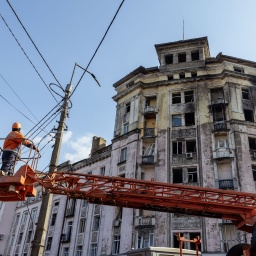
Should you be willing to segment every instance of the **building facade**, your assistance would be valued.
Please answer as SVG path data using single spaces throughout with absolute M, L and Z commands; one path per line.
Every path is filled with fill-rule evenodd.
M 116 117 L 112 144 L 106 147 L 104 139 L 94 137 L 91 157 L 73 164 L 65 163 L 59 167 L 60 170 L 110 176 L 115 176 L 187 185 L 255 192 L 256 168 L 256 127 L 255 118 L 256 90 L 256 63 L 254 62 L 220 54 L 211 58 L 207 37 L 193 39 L 155 45 L 156 52 L 160 63 L 159 67 L 145 68 L 141 66 L 130 73 L 114 84 L 116 92 L 113 98 L 116 103 Z M 169 213 L 88 204 L 83 200 L 75 200 L 55 195 L 45 244 L 44 256 L 57 255 L 83 255 L 96 256 L 125 255 L 133 249 L 139 249 L 151 246 L 160 247 L 179 247 L 175 234 L 180 233 L 184 236 L 192 239 L 199 235 L 202 240 L 201 249 L 203 254 L 222 255 L 235 244 L 249 241 L 248 235 L 238 230 L 228 221 Z M 30 255 L 30 246 L 33 241 L 33 233 L 40 206 L 40 196 L 32 202 L 1 204 L 0 217 L 11 207 L 13 216 L 10 230 L 3 228 L 4 222 L 0 219 L 0 229 L 4 238 L 0 241 L 0 255 Z M 193 244 L 185 244 L 185 249 L 194 249 Z

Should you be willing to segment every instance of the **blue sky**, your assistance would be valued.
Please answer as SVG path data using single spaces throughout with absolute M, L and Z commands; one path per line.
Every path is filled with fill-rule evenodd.
M 182 28 L 183 18 L 185 22 L 185 39 L 208 36 L 211 54 L 214 58 L 219 52 L 227 55 L 256 61 L 256 53 L 255 49 L 256 41 L 256 18 L 255 14 L 256 4 L 255 0 L 216 0 L 212 1 L 198 0 L 126 0 L 101 47 L 89 68 L 90 72 L 94 73 L 103 87 L 98 87 L 89 75 L 85 76 L 71 99 L 73 104 L 67 120 L 68 129 L 62 147 L 60 163 L 69 159 L 76 161 L 88 157 L 92 135 L 104 137 L 109 145 L 113 136 L 115 113 L 115 102 L 111 99 L 115 92 L 112 85 L 124 76 L 139 66 L 151 67 L 159 65 L 154 46 L 156 44 L 181 40 L 183 32 Z M 75 62 L 82 66 L 86 66 L 122 0 L 53 0 L 36 1 L 22 0 L 18 1 L 10 0 L 10 2 L 32 38 L 57 78 L 64 87 L 69 83 Z M 38 120 L 42 118 L 57 104 L 28 61 L 1 19 L 0 20 L 1 45 L 0 56 L 0 73 L 13 89 L 25 103 Z M 8 24 L 33 63 L 47 84 L 56 82 L 38 54 L 14 15 L 6 1 L 2 0 L 0 12 Z M 5 137 L 14 121 L 22 122 L 24 133 L 30 130 L 34 125 L 0 97 L 0 137 Z M 34 122 L 38 123 L 30 112 L 26 109 L 0 76 L 0 94 Z M 41 170 L 50 162 L 52 148 L 48 147 L 44 150 L 39 166 Z M 80 77 L 81 73 L 77 70 L 74 80 L 74 86 Z M 55 121 L 45 129 L 48 131 L 58 124 Z M 58 88 L 53 88 L 60 93 Z M 43 132 L 38 136 L 44 136 Z

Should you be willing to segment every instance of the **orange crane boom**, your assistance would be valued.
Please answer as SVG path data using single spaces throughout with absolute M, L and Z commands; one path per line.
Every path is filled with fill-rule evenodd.
M 160 182 L 131 179 L 116 177 L 101 176 L 77 173 L 57 172 L 51 174 L 33 171 L 28 165 L 23 165 L 13 177 L 0 177 L 0 201 L 18 201 L 25 200 L 26 197 L 36 195 L 34 185 L 38 183 L 48 190 L 51 193 L 65 195 L 73 198 L 84 199 L 90 203 L 149 210 L 193 215 L 231 220 L 240 230 L 250 231 L 251 219 L 251 213 L 256 207 L 256 194 L 251 193 L 191 186 L 164 183 Z

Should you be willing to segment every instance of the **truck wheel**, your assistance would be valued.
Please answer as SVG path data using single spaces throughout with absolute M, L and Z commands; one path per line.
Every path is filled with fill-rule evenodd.
M 243 256 L 243 251 L 246 247 L 247 248 L 249 249 L 250 245 L 245 243 L 241 243 L 243 244 L 238 244 L 234 246 L 227 252 L 226 256 Z

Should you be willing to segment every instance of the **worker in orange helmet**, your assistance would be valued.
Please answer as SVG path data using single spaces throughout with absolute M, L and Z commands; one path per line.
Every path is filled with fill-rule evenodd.
M 0 172 L 0 176 L 5 176 L 9 175 L 9 176 L 13 175 L 14 171 L 15 162 L 19 154 L 21 147 L 21 145 L 25 145 L 26 147 L 31 148 L 36 151 L 39 152 L 39 150 L 33 143 L 26 139 L 22 133 L 20 132 L 21 128 L 22 128 L 20 123 L 19 122 L 15 122 L 12 126 L 12 130 L 5 139 L 3 147 L 2 160 L 2 164 Z

